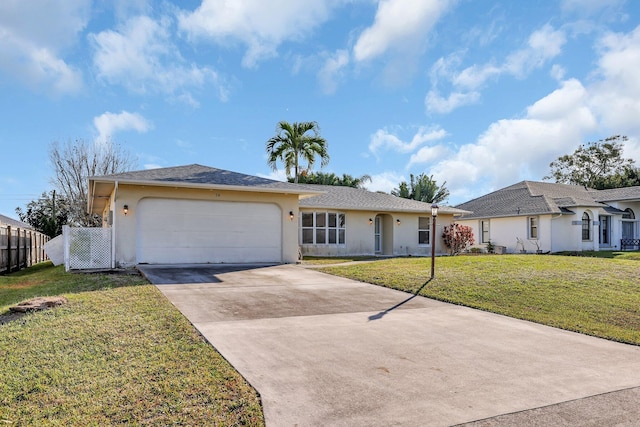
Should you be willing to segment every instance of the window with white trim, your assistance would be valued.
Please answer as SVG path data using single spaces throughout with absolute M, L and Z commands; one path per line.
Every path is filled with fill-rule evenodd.
M 430 245 L 430 235 L 431 221 L 431 217 L 418 217 L 418 241 L 419 245 Z
M 528 217 L 528 238 L 531 239 L 538 239 L 538 217 Z
M 481 242 L 479 243 L 488 243 L 490 239 L 489 230 L 490 222 L 487 218 L 487 220 L 480 220 L 480 232 Z
M 346 217 L 344 213 L 334 212 L 301 212 L 301 240 L 302 244 L 317 244 L 340 245 L 345 244 L 346 222 Z
M 585 241 L 590 241 L 591 239 L 591 220 L 589 214 L 586 212 L 584 212 L 582 218 L 582 240 Z

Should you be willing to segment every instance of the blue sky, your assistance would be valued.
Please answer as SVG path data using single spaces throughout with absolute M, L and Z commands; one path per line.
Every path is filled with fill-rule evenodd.
M 572 152 L 579 144 L 617 134 L 628 135 L 625 156 L 640 160 L 640 7 L 636 1 L 566 0 L 555 1 L 427 0 L 248 0 L 156 1 L 134 0 L 5 0 L 0 3 L 0 159 L 0 213 L 15 217 L 14 210 L 52 188 L 49 181 L 53 173 L 46 154 L 51 143 L 82 139 L 100 144 L 108 139 L 123 146 L 138 159 L 138 169 L 198 164 L 284 180 L 284 170 L 272 172 L 266 164 L 265 143 L 274 134 L 277 121 L 317 121 L 329 144 L 330 162 L 322 171 L 372 176 L 369 190 L 390 191 L 411 174 L 428 173 L 451 190 L 451 206 L 524 179 L 539 180 L 549 172 L 548 164 L 560 155 Z

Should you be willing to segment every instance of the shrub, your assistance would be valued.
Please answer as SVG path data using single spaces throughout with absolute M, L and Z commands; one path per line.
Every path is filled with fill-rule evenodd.
M 448 249 L 450 255 L 455 255 L 465 250 L 469 246 L 473 245 L 475 241 L 472 229 L 471 227 L 454 223 L 449 226 L 444 227 L 442 236 L 445 245 Z

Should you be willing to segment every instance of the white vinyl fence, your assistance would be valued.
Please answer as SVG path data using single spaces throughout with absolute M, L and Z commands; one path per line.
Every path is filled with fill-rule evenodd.
M 80 228 L 65 226 L 63 228 L 65 255 L 65 270 L 106 269 L 113 268 L 112 251 L 112 232 L 111 228 Z

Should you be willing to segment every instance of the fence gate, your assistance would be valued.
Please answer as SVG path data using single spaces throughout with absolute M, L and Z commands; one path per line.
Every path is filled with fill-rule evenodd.
M 66 270 L 81 269 L 108 269 L 112 268 L 112 232 L 111 228 L 74 228 L 65 226 L 63 232 L 65 239 L 65 262 Z

